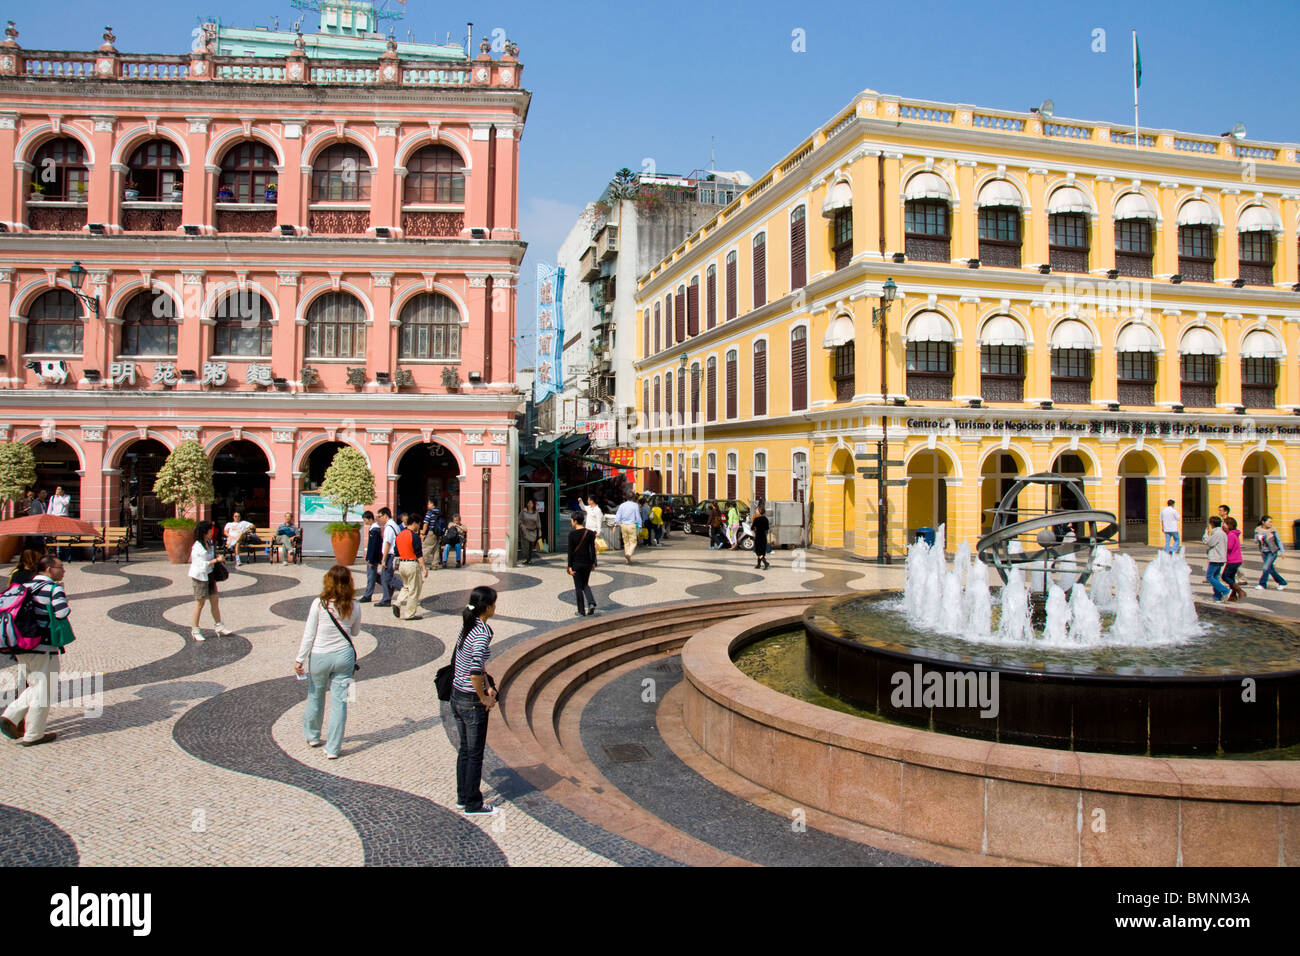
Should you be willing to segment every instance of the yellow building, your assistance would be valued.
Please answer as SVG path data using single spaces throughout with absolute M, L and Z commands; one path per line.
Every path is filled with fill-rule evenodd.
M 813 544 L 873 557 L 877 547 L 877 485 L 857 472 L 887 428 L 890 468 L 886 527 L 890 553 L 899 556 L 917 528 L 948 523 L 950 541 L 973 540 L 990 525 L 987 511 L 1016 476 L 1048 471 L 1081 475 L 1091 503 L 1120 515 L 1123 540 L 1160 544 L 1159 508 L 1173 498 L 1184 516 L 1184 535 L 1198 540 L 1207 515 L 1226 502 L 1249 538 L 1259 514 L 1270 513 L 1281 531 L 1300 509 L 1285 480 L 1300 464 L 1300 285 L 1296 271 L 1300 172 L 1295 146 L 1149 129 L 1135 144 L 1133 128 L 892 97 L 867 90 L 639 280 L 638 292 L 638 464 L 653 470 L 651 486 L 695 496 L 810 500 Z M 885 314 L 885 394 L 881 392 L 881 338 L 872 321 L 889 277 L 898 289 Z

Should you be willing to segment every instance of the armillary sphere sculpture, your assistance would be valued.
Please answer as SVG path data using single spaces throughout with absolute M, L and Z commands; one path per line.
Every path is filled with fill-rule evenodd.
M 1017 479 L 993 510 L 992 530 L 977 541 L 977 552 L 980 560 L 996 569 L 1005 585 L 1013 567 L 1032 572 L 1031 579 L 1042 573 L 1042 586 L 1034 590 L 1045 591 L 1049 574 L 1058 571 L 1075 577 L 1078 583 L 1086 583 L 1093 572 L 1097 547 L 1115 536 L 1118 530 L 1116 516 L 1110 512 L 1092 509 L 1087 500 L 1081 479 L 1052 473 L 1040 473 Z M 1042 486 L 1044 506 L 1041 510 L 1018 503 L 1023 492 Z M 1053 497 L 1059 502 L 1070 501 L 1078 507 L 1071 509 L 1052 508 Z M 1012 541 L 1019 541 L 1022 551 L 1011 550 Z M 1034 495 L 1030 492 L 1025 496 L 1032 501 Z

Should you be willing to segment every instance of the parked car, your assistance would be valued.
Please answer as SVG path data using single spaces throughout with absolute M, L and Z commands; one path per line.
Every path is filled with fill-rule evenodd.
M 709 505 L 713 504 L 721 511 L 725 519 L 728 508 L 734 503 L 737 508 L 742 524 L 748 520 L 749 508 L 744 502 L 735 501 L 724 499 L 710 499 L 699 503 L 689 516 L 689 529 L 692 534 L 708 535 Z
M 672 529 L 686 530 L 688 517 L 696 507 L 695 497 L 691 495 L 679 495 L 652 494 L 645 496 L 652 508 L 658 505 L 662 510 L 666 533 Z

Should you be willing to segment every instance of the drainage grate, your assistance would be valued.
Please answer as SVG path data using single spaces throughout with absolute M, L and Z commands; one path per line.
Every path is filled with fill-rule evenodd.
M 622 744 L 604 745 L 603 750 L 611 761 L 618 764 L 623 764 L 650 761 L 651 753 L 642 745 L 637 743 L 620 743 Z
M 680 659 L 674 656 L 663 661 L 656 665 L 655 670 L 660 673 L 677 673 L 681 671 Z

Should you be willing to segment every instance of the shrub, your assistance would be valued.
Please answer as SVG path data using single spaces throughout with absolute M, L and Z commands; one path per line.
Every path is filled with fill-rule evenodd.
M 35 459 L 31 446 L 18 442 L 0 443 L 0 499 L 12 504 L 22 499 L 26 490 L 36 482 Z
M 153 491 L 163 503 L 176 506 L 176 518 L 185 518 L 190 512 L 196 512 L 199 505 L 212 503 L 214 498 L 212 463 L 198 441 L 184 441 L 172 451 L 158 474 Z
M 349 446 L 338 449 L 325 475 L 319 492 L 342 511 L 343 523 L 347 523 L 349 510 L 361 506 L 373 504 L 376 497 L 374 477 L 360 451 Z

